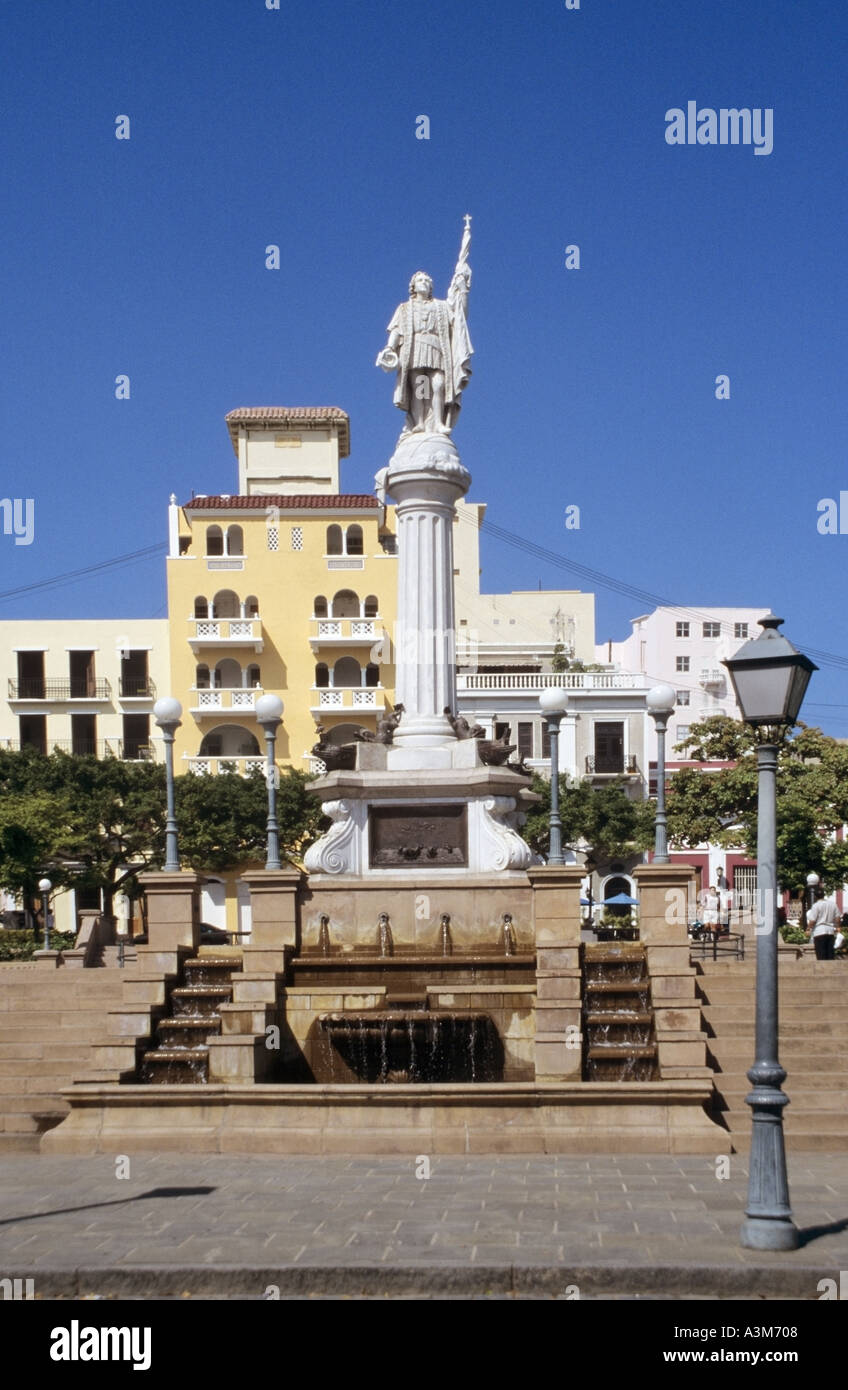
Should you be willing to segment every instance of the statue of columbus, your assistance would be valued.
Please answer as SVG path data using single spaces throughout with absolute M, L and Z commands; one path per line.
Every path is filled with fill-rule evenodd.
M 473 352 L 467 326 L 467 306 L 471 280 L 471 269 L 468 263 L 470 244 L 470 215 L 466 215 L 460 252 L 446 300 L 433 299 L 433 280 L 426 272 L 417 271 L 410 280 L 409 299 L 398 307 L 388 327 L 388 343 L 376 358 L 376 365 L 388 372 L 396 370 L 398 376 L 393 402 L 406 413 L 406 422 L 401 438 L 411 433 L 435 433 L 449 435 L 459 414 L 461 394 L 471 376 L 470 359 Z

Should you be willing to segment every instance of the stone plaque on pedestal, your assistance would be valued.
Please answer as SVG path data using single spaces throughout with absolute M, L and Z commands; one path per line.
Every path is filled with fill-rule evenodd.
M 371 868 L 436 867 L 464 867 L 468 865 L 467 806 L 458 804 L 420 806 L 371 806 L 369 816 L 369 860 Z

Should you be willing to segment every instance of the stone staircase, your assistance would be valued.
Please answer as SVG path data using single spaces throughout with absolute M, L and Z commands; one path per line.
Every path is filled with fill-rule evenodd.
M 848 1152 L 848 962 L 822 962 L 785 953 L 779 962 L 779 1059 L 788 1075 L 783 1087 L 791 1102 L 783 1111 L 787 1150 Z M 742 962 L 727 960 L 698 962 L 698 986 L 708 1038 L 708 1058 L 716 1070 L 717 1109 L 714 1116 L 728 1127 L 734 1151 L 747 1151 L 750 1145 L 751 1113 L 743 1098 L 752 1090 L 746 1074 L 754 1059 L 755 962 L 751 959 Z
M 41 1135 L 64 1117 L 70 1109 L 59 1093 L 63 1088 L 93 1075 L 95 1059 L 92 1040 L 102 1033 L 108 1011 L 120 1002 L 123 970 L 112 966 L 89 970 L 61 968 L 51 969 L 28 962 L 0 964 L 0 1152 L 38 1151 Z

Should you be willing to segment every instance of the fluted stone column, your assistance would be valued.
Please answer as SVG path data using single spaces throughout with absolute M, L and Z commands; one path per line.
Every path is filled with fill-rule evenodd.
M 386 486 L 396 505 L 399 562 L 396 643 L 396 694 L 405 711 L 393 743 L 404 748 L 439 747 L 455 737 L 443 712 L 446 707 L 454 710 L 456 697 L 453 532 L 455 502 L 467 492 L 472 479 L 461 463 L 453 442 L 444 435 L 410 435 L 400 442 L 387 471 Z

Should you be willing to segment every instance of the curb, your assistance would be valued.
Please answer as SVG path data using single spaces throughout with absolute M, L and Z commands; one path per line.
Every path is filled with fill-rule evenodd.
M 34 1279 L 37 1299 L 76 1299 L 96 1296 L 131 1299 L 230 1297 L 252 1299 L 322 1296 L 369 1297 L 499 1295 L 594 1298 L 617 1297 L 730 1299 L 777 1299 L 818 1300 L 817 1283 L 829 1272 L 812 1265 L 664 1265 L 638 1266 L 610 1263 L 578 1264 L 570 1268 L 559 1265 L 478 1265 L 436 1263 L 425 1265 L 280 1266 L 276 1267 L 225 1266 L 39 1267 L 9 1271 L 10 1278 Z

